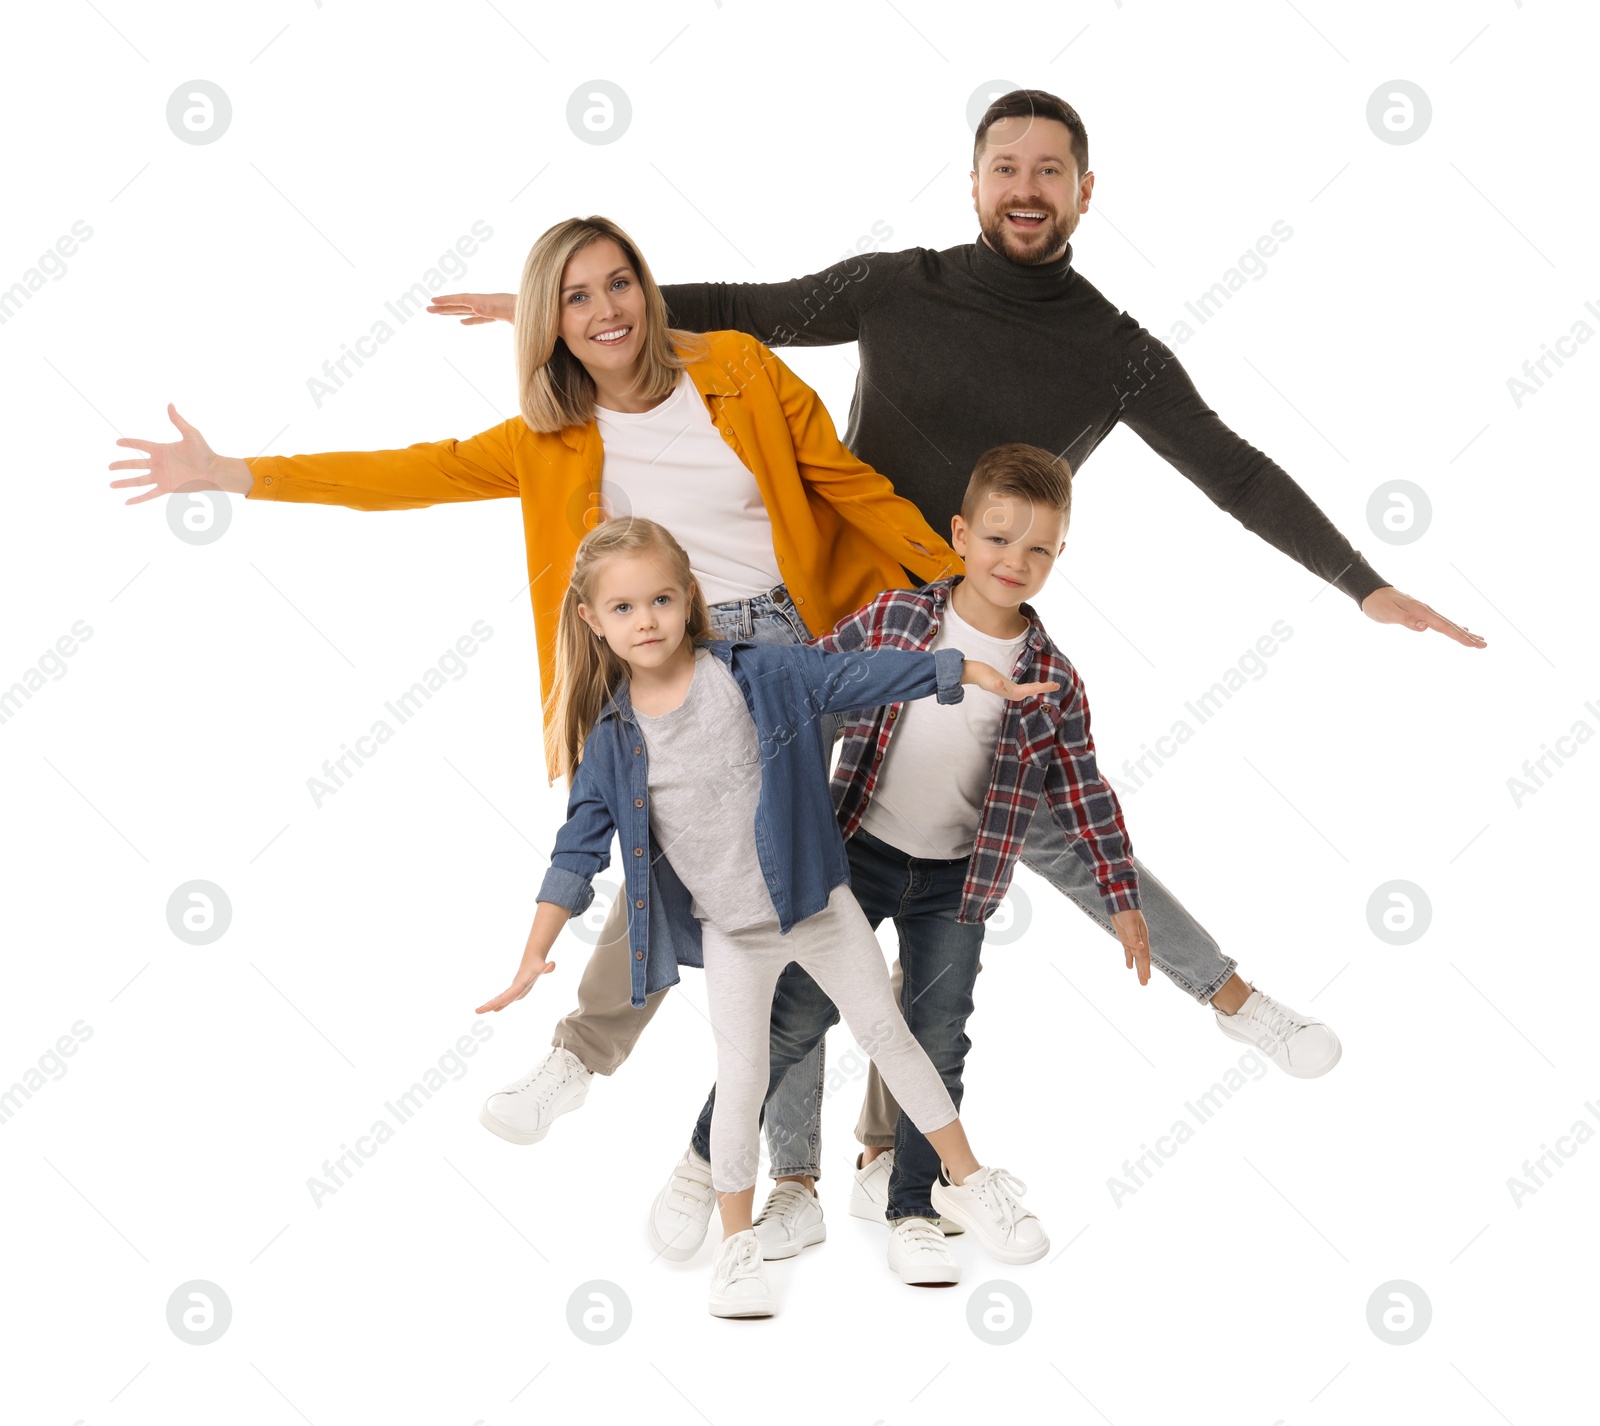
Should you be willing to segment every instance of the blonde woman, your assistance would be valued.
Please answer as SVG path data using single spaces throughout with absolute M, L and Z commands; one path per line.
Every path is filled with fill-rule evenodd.
M 515 342 L 521 414 L 470 437 L 385 450 L 239 459 L 219 456 L 171 404 L 167 410 L 182 439 L 170 443 L 124 438 L 143 455 L 109 467 L 141 472 L 110 485 L 148 487 L 128 505 L 180 490 L 223 489 L 254 499 L 390 510 L 477 499 L 518 498 L 521 506 L 548 738 L 560 602 L 581 540 L 598 521 L 625 513 L 655 518 L 676 534 L 707 601 L 714 636 L 796 644 L 821 633 L 885 589 L 962 571 L 962 561 L 889 481 L 845 448 L 820 398 L 762 343 L 739 331 L 691 334 L 670 328 L 662 294 L 637 246 L 609 219 L 595 216 L 560 221 L 540 236 L 526 259 L 516 303 Z M 531 1073 L 488 1098 L 480 1117 L 485 1126 L 514 1143 L 537 1143 L 556 1117 L 583 1104 L 593 1074 L 611 1074 L 624 1061 L 677 975 L 670 960 L 636 986 L 629 949 L 626 898 L 618 897 L 578 987 L 578 1009 L 556 1024 L 552 1051 Z M 812 1189 L 819 1172 L 823 1063 L 820 1045 L 776 1089 L 767 1117 L 773 1177 Z M 678 1178 L 664 1190 L 669 1237 L 679 1230 L 671 1204 L 693 1201 L 710 1166 L 687 1154 Z M 791 1215 L 764 1224 L 769 1257 L 799 1252 Z M 697 1243 L 704 1226 L 683 1221 Z M 560 762 L 547 744 L 550 778 Z

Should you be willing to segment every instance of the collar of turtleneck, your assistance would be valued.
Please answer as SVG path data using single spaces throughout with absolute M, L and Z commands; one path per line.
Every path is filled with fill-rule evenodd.
M 1038 262 L 1034 264 L 1013 261 L 989 246 L 979 233 L 978 242 L 973 242 L 973 275 L 984 285 L 1025 301 L 1046 301 L 1062 292 L 1072 276 L 1072 243 L 1067 243 L 1067 250 L 1052 262 Z
M 1072 248 L 1069 241 L 1062 256 L 1045 264 L 1029 265 L 1015 263 L 989 246 L 981 236 L 972 244 L 971 266 L 974 276 L 986 286 L 1025 300 L 1046 300 L 1060 294 L 1072 276 Z

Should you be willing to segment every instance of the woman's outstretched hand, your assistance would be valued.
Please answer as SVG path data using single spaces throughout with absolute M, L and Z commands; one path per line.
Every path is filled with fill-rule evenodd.
M 245 461 L 216 455 L 198 430 L 185 421 L 169 402 L 166 411 L 182 437 L 178 442 L 161 443 L 135 438 L 118 438 L 116 445 L 141 449 L 142 457 L 109 463 L 109 470 L 139 470 L 147 473 L 110 482 L 111 489 L 150 485 L 154 487 L 125 501 L 128 506 L 178 491 L 219 490 L 248 495 L 254 480 Z
M 1056 690 L 1060 685 L 1054 681 L 1019 684 L 1014 682 L 992 666 L 980 661 L 968 659 L 964 661 L 961 683 L 974 685 L 1012 701 L 1020 700 Z
M 510 293 L 482 294 L 458 293 L 437 295 L 426 309 L 431 314 L 460 316 L 462 325 L 475 325 L 497 320 L 514 323 L 516 296 Z

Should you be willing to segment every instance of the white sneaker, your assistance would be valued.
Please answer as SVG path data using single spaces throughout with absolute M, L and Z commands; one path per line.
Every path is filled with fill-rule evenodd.
M 776 1184 L 755 1223 L 754 1229 L 765 1262 L 797 1256 L 805 1247 L 824 1242 L 826 1235 L 822 1207 L 817 1195 L 802 1184 L 793 1181 Z
M 709 1309 L 712 1315 L 727 1318 L 772 1316 L 777 1304 L 764 1274 L 760 1243 L 753 1229 L 736 1233 L 723 1241 L 713 1265 Z
M 1335 1033 L 1321 1021 L 1302 1015 L 1252 987 L 1252 993 L 1234 1015 L 1214 1011 L 1218 1026 L 1224 1034 L 1237 1041 L 1255 1045 L 1287 1074 L 1297 1078 L 1313 1078 L 1325 1074 L 1337 1064 L 1342 1054 L 1342 1045 Z
M 852 1216 L 879 1223 L 888 1222 L 886 1217 L 890 1177 L 892 1173 L 894 1152 L 892 1148 L 886 1150 L 863 1168 L 860 1163 L 862 1155 L 857 1155 L 857 1163 L 853 1170 L 854 1179 L 849 1210 Z M 960 1225 L 948 1220 L 935 1220 L 945 1236 L 956 1236 L 964 1231 Z
M 906 1284 L 955 1284 L 960 1280 L 961 1268 L 945 1242 L 945 1235 L 932 1218 L 912 1217 L 896 1221 L 891 1227 L 888 1250 L 888 1265 Z
M 1010 1265 L 1034 1262 L 1048 1251 L 1049 1241 L 1037 1217 L 1021 1205 L 1018 1197 L 1027 1191 L 1026 1185 L 1003 1169 L 987 1166 L 968 1176 L 960 1186 L 944 1182 L 942 1173 L 931 1189 L 932 1204 L 947 1222 L 953 1219 L 976 1235 L 993 1258 Z
M 699 1156 L 691 1144 L 675 1167 L 672 1174 L 653 1202 L 649 1222 L 649 1238 L 658 1255 L 674 1261 L 685 1261 L 694 1255 L 702 1243 L 711 1213 L 716 1204 L 710 1163 Z
M 558 1046 L 529 1074 L 490 1095 L 480 1109 L 480 1123 L 498 1136 L 516 1144 L 533 1144 L 545 1137 L 554 1119 L 583 1105 L 593 1075 L 570 1051 Z

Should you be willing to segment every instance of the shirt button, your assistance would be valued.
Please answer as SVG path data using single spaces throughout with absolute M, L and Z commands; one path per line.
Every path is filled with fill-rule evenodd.
M 875 762 L 881 762 L 883 757 L 883 752 L 880 750 L 875 752 L 874 759 Z
M 642 798 L 635 798 L 634 803 L 635 807 L 642 807 L 644 803 Z
M 636 847 L 634 851 L 634 856 L 643 856 L 643 849 Z
M 794 601 L 798 605 L 802 605 L 806 602 L 804 596 L 797 596 Z
M 636 899 L 634 907 L 642 909 L 645 905 L 644 899 Z
M 777 558 L 777 562 L 780 564 L 784 563 L 784 557 L 780 555 Z
M 891 709 L 888 716 L 891 721 L 896 718 L 898 713 L 898 709 Z
M 635 745 L 634 750 L 636 755 L 640 754 L 642 750 L 640 745 Z
M 635 951 L 634 955 L 635 961 L 642 961 L 644 958 L 644 951 Z

